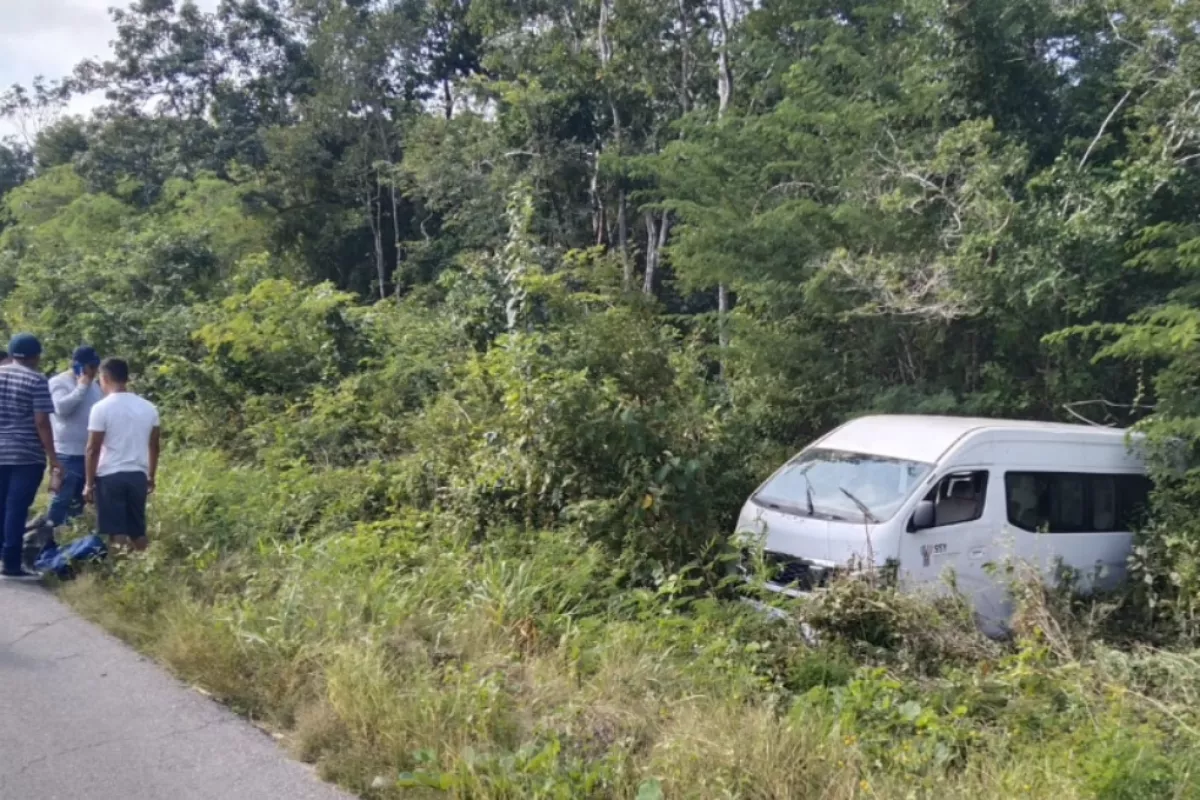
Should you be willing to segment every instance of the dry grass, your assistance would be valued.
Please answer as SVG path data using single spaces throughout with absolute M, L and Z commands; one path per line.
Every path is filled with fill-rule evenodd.
M 62 587 L 68 602 L 230 705 L 284 734 L 298 756 L 317 765 L 322 775 L 372 799 L 440 796 L 472 798 L 656 796 L 688 798 L 965 798 L 1053 797 L 1057 800 L 1200 796 L 1186 763 L 1200 760 L 1200 740 L 1190 740 L 1200 696 L 1200 665 L 1192 655 L 1079 648 L 1077 623 L 1051 603 L 1025 608 L 1027 649 L 1005 649 L 979 638 L 954 608 L 844 586 L 817 607 L 828 642 L 816 650 L 737 606 L 705 601 L 682 613 L 674 606 L 613 596 L 613 610 L 577 614 L 561 588 L 564 572 L 594 567 L 585 558 L 547 562 L 534 571 L 432 540 L 419 572 L 388 562 L 387 549 L 414 545 L 362 535 L 357 539 L 265 551 L 257 564 L 239 552 L 236 569 L 252 570 L 240 584 L 227 580 L 233 565 L 199 571 L 146 559 Z M 884 648 L 846 637 L 859 629 L 891 642 Z

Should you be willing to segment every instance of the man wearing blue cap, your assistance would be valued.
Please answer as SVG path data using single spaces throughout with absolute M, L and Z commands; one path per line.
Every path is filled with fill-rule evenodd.
M 33 335 L 22 333 L 12 338 L 7 349 L 12 362 L 0 367 L 0 518 L 3 528 L 3 542 L 0 575 L 12 578 L 35 577 L 21 566 L 22 542 L 28 511 L 35 498 L 49 461 L 51 469 L 51 489 L 56 492 L 60 487 L 62 471 L 55 452 L 50 416 L 55 410 L 46 377 L 37 370 L 42 350 L 40 342 Z
M 51 419 L 55 449 L 63 470 L 62 486 L 52 497 L 47 513 L 28 526 L 27 542 L 32 535 L 38 537 L 40 549 L 53 543 L 53 531 L 81 513 L 83 508 L 83 492 L 85 481 L 85 454 L 88 436 L 87 426 L 92 407 L 104 397 L 97 380 L 100 358 L 93 348 L 85 345 L 77 348 L 72 355 L 72 367 L 49 379 L 49 387 L 54 405 L 54 413 Z

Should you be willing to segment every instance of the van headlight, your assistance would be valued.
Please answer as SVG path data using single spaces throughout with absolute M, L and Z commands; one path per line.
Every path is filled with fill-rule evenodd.
M 738 518 L 735 530 L 735 541 L 739 537 L 746 537 L 753 541 L 760 541 L 767 534 L 767 523 L 762 517 L 762 511 L 752 503 L 748 502 L 743 507 Z

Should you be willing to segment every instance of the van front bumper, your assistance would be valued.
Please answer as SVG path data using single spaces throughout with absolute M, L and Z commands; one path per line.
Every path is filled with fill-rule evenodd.
M 763 551 L 761 566 L 769 577 L 763 584 L 770 591 L 797 598 L 811 594 L 814 590 L 826 587 L 838 571 L 836 567 L 773 551 Z M 743 552 L 741 572 L 749 581 L 758 563 L 758 556 L 747 550 Z

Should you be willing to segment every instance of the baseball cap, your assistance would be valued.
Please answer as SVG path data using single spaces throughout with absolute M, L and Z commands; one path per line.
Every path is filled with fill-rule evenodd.
M 75 349 L 72 355 L 72 362 L 87 365 L 96 365 L 100 363 L 101 359 L 93 347 L 84 345 Z
M 11 338 L 8 347 L 9 356 L 15 359 L 31 359 L 40 356 L 42 352 L 42 347 L 40 342 L 34 334 L 26 333 L 18 333 Z

